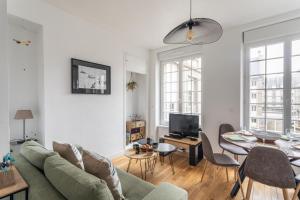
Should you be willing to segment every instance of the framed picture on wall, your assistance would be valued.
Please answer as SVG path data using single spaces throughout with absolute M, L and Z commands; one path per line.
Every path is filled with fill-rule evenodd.
M 106 95 L 111 94 L 111 67 L 109 66 L 104 65 L 85 61 L 72 58 L 71 61 L 71 70 L 72 76 L 71 80 L 72 84 L 72 93 L 77 94 L 101 94 Z

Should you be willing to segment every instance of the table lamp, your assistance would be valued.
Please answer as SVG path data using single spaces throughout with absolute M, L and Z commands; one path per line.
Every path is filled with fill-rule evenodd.
M 22 140 L 17 143 L 24 143 L 26 141 L 25 124 L 26 119 L 33 119 L 33 115 L 31 110 L 17 110 L 16 114 L 15 115 L 15 119 L 18 120 L 23 120 L 23 140 Z

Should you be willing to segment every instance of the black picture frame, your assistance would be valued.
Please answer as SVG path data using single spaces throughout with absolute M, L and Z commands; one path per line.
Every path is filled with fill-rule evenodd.
M 74 94 L 90 94 L 107 95 L 111 94 L 111 67 L 106 65 L 99 64 L 81 60 L 73 58 L 71 58 L 71 92 Z M 99 74 L 101 74 L 101 79 L 103 79 L 104 80 L 99 80 Z

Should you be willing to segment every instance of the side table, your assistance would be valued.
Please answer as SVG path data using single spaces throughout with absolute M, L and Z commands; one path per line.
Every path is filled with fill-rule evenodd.
M 28 200 L 29 191 L 29 187 L 27 183 L 20 174 L 16 167 L 14 166 L 12 166 L 13 174 L 14 172 L 15 183 L 12 185 L 2 188 L 0 188 L 0 199 L 7 197 L 10 197 L 10 200 L 13 200 L 14 198 L 14 194 L 24 191 L 25 191 L 25 200 Z
M 151 174 L 153 174 L 155 166 L 156 160 L 156 156 L 157 156 L 155 152 L 142 152 L 138 154 L 135 153 L 135 150 L 131 149 L 132 150 L 126 150 L 124 155 L 129 158 L 129 164 L 128 162 L 127 172 L 129 172 L 130 167 L 132 160 L 136 160 L 136 162 L 139 162 L 140 166 L 141 174 L 141 178 L 145 180 L 146 180 L 146 178 L 147 172 L 151 172 Z M 142 161 L 144 161 L 144 169 L 143 171 L 143 166 Z

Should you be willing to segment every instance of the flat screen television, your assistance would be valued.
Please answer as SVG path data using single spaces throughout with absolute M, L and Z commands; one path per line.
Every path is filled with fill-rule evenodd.
M 173 113 L 169 115 L 169 133 L 179 135 L 183 137 L 189 137 L 187 136 L 194 137 L 199 137 L 199 117 L 198 115 L 180 114 L 173 114 Z

